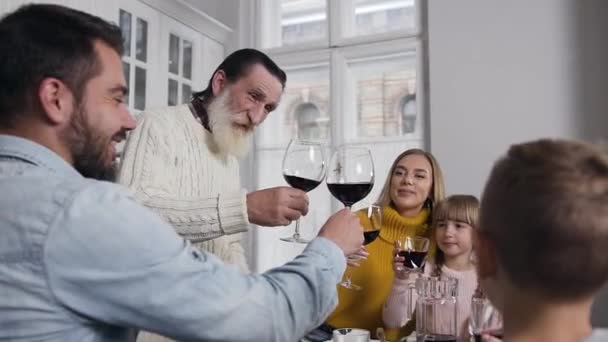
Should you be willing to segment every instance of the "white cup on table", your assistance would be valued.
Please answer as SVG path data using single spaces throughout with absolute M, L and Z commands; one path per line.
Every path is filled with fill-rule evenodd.
M 341 328 L 339 329 L 335 329 L 332 334 L 333 338 L 332 342 L 370 342 L 370 333 L 368 330 L 352 328 Z

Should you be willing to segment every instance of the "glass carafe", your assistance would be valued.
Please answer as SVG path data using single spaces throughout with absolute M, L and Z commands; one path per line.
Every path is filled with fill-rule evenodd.
M 416 334 L 418 342 L 437 341 L 442 341 L 457 342 L 457 289 L 458 283 L 456 279 L 449 278 L 427 277 L 419 277 L 416 281 L 415 287 L 418 297 L 416 305 Z

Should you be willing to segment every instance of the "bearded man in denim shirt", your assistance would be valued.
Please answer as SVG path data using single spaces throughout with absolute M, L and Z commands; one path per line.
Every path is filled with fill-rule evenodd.
M 0 19 L 0 340 L 19 341 L 133 341 L 138 330 L 143 329 L 176 339 L 194 341 L 294 341 L 321 323 L 336 305 L 336 286 L 345 268 L 345 255 L 356 252 L 364 239 L 357 217 L 344 209 L 331 217 L 301 255 L 288 264 L 260 275 L 247 275 L 194 248 L 178 236 L 170 226 L 154 213 L 138 204 L 123 187 L 103 180 L 112 178 L 116 161 L 116 145 L 136 125 L 124 102 L 127 91 L 121 63 L 122 41 L 119 28 L 91 15 L 56 5 L 27 5 Z

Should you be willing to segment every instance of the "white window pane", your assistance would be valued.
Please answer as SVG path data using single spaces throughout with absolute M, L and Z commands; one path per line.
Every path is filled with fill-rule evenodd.
M 125 62 L 122 63 L 123 67 L 123 71 L 126 82 L 127 88 L 129 89 L 131 88 L 130 77 L 130 64 Z M 130 102 L 129 100 L 130 94 L 125 97 L 125 99 L 128 106 Z
M 135 69 L 135 81 L 134 108 L 142 111 L 145 107 L 146 101 L 146 70 L 137 66 Z
M 191 93 L 192 93 L 190 85 L 186 84 L 182 84 L 182 99 L 181 103 L 187 103 L 190 101 Z
M 177 80 L 169 79 L 168 84 L 168 105 L 172 106 L 177 105 L 178 101 L 178 84 Z
M 279 0 L 276 5 L 281 7 L 277 14 L 268 18 L 271 23 L 270 29 L 266 30 L 264 40 L 264 47 L 294 46 L 298 44 L 324 40 L 327 40 L 327 17 L 326 0 Z
M 414 51 L 401 55 L 384 58 L 376 58 L 349 63 L 349 67 L 353 76 L 354 98 L 357 117 L 357 133 L 359 137 L 407 136 L 413 139 L 423 139 L 422 118 L 417 112 L 416 99 L 416 55 Z
M 174 73 L 172 74 L 179 75 L 179 57 L 180 53 L 179 46 L 179 39 L 176 35 L 170 34 L 169 45 L 169 55 L 168 68 L 169 72 Z
M 148 25 L 146 21 L 137 17 L 136 34 L 136 58 L 141 61 L 146 62 L 147 60 L 147 47 Z
M 345 17 L 345 22 L 343 23 L 344 31 L 343 36 L 348 37 L 361 36 L 373 34 L 379 34 L 393 31 L 406 30 L 414 30 L 416 27 L 416 4 L 415 0 L 351 0 L 345 3 L 349 4 L 348 8 L 350 15 Z
M 119 25 L 121 30 L 123 41 L 124 56 L 131 56 L 130 46 L 131 44 L 131 14 L 128 12 L 121 9 L 119 12 Z
M 182 69 L 183 77 L 190 80 L 192 76 L 192 42 L 187 40 L 183 40 L 183 67 Z
M 259 146 L 269 146 L 286 145 L 292 137 L 310 140 L 325 141 L 329 140 L 331 130 L 330 126 L 329 101 L 330 92 L 329 81 L 329 67 L 325 65 L 305 68 L 285 69 L 288 81 L 279 106 L 275 112 L 271 113 L 260 128 L 262 133 L 257 134 Z

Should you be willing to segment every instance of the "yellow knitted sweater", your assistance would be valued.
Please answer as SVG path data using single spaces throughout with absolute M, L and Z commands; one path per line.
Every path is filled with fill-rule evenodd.
M 408 236 L 430 236 L 430 231 L 427 224 L 429 213 L 428 209 L 424 209 L 415 217 L 402 217 L 397 211 L 390 207 L 383 207 L 382 227 L 379 237 L 366 247 L 370 255 L 367 260 L 363 261 L 359 267 L 348 267 L 345 274 L 350 274 L 353 283 L 364 287 L 359 291 L 351 290 L 338 286 L 339 305 L 327 320 L 328 325 L 338 328 L 345 327 L 366 329 L 372 331 L 383 326 L 382 319 L 382 306 L 390 291 L 393 281 L 394 274 L 392 269 L 393 251 L 393 244 L 395 240 L 401 240 Z M 359 210 L 358 214 L 364 226 L 369 224 L 369 220 L 364 216 L 363 212 Z

